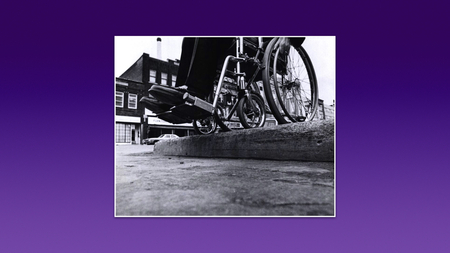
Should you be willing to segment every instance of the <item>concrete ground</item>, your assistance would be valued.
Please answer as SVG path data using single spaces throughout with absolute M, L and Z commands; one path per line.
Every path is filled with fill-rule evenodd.
M 168 156 L 153 153 L 154 145 L 128 145 L 126 146 L 116 146 L 115 191 L 116 204 L 115 209 L 116 217 L 162 216 L 166 217 L 207 216 L 231 217 L 242 216 L 279 216 L 283 217 L 304 216 L 318 216 L 335 217 L 334 162 L 314 162 L 219 158 L 208 158 Z

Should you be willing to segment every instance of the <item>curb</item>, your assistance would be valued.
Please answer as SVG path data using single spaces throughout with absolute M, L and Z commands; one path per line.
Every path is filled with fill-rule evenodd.
M 162 155 L 225 158 L 241 158 L 258 159 L 281 160 L 311 161 L 316 162 L 334 162 L 334 119 L 316 121 L 294 123 L 262 128 L 231 131 L 231 132 L 218 133 L 206 136 L 198 135 L 163 141 L 156 143 L 154 153 Z

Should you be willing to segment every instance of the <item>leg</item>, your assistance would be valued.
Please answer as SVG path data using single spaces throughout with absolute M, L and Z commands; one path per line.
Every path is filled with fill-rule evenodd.
M 181 86 L 185 85 L 188 87 L 188 91 L 191 91 L 205 97 L 212 91 L 213 86 L 216 75 L 217 65 L 224 59 L 227 52 L 232 45 L 233 38 L 185 38 L 183 41 L 182 52 L 176 86 Z

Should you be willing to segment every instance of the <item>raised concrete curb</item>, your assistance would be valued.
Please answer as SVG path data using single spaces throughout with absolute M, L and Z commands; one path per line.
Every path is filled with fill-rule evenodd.
M 198 135 L 158 142 L 155 146 L 154 153 L 162 155 L 204 157 L 231 158 L 243 158 L 304 161 L 326 162 L 330 162 L 334 161 L 334 120 L 320 120 L 322 121 L 305 122 L 253 129 L 240 130 L 223 133 L 218 133 L 206 136 Z

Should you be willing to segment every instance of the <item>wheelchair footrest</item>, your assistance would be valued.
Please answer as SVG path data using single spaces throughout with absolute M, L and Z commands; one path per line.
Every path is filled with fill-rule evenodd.
M 187 105 L 191 105 L 196 108 L 200 109 L 210 114 L 211 115 L 213 114 L 215 110 L 214 106 L 210 103 L 197 97 L 193 96 L 188 93 L 185 93 L 183 97 L 183 98 L 186 102 L 184 103 Z
M 171 108 L 172 113 L 178 115 L 186 117 L 193 119 L 200 119 L 205 118 L 212 115 L 212 111 L 208 111 L 202 108 L 195 105 L 188 103 L 187 103 Z
M 168 111 L 155 115 L 159 118 L 170 123 L 174 124 L 178 124 L 189 123 L 193 120 L 189 119 L 191 118 L 181 117 L 175 114 L 171 111 Z
M 191 95 L 187 93 L 182 97 L 185 101 L 184 103 L 171 107 L 170 110 L 155 115 L 159 118 L 171 123 L 175 124 L 188 123 L 195 119 L 202 119 L 213 115 L 214 111 L 214 107 L 209 103 L 203 100 Z

